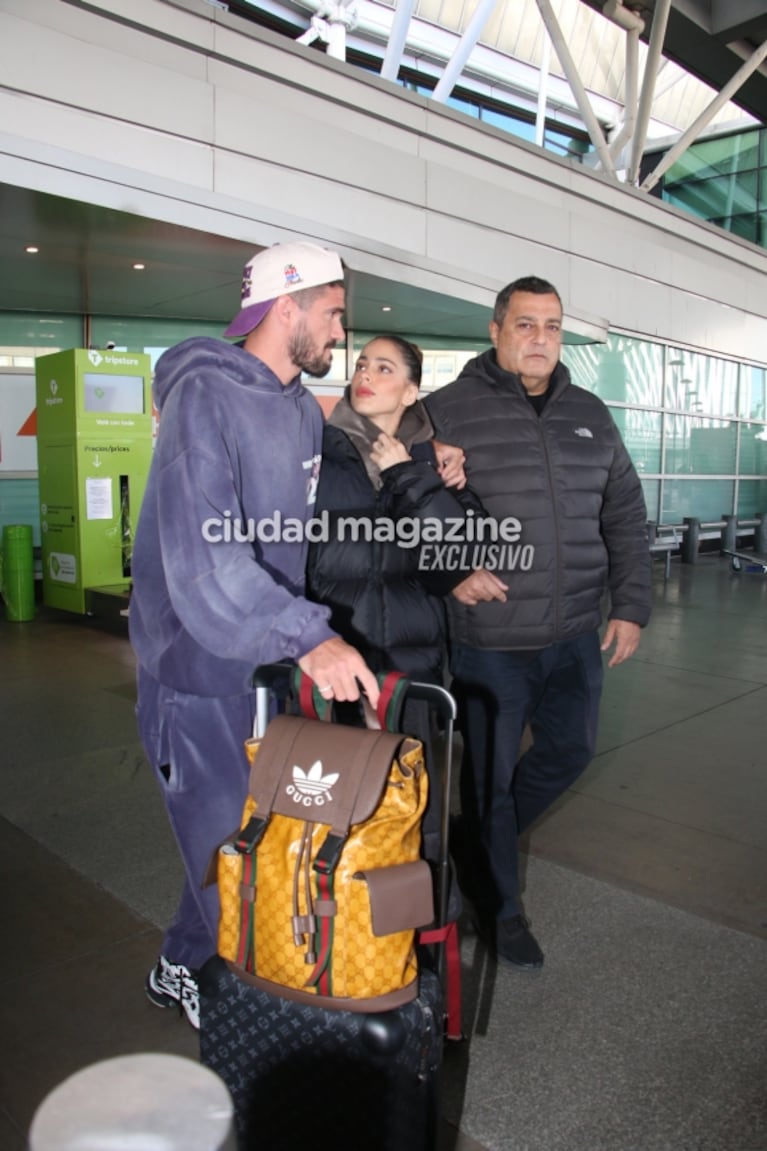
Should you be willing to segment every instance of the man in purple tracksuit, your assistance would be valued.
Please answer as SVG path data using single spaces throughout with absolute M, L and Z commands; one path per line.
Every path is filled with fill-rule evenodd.
M 186 871 L 186 880 L 176 914 L 166 933 L 158 961 L 147 977 L 146 992 L 153 1004 L 182 1010 L 194 1026 L 199 1026 L 196 969 L 215 951 L 219 910 L 217 889 L 201 887 L 208 860 L 218 843 L 238 825 L 246 795 L 248 771 L 242 742 L 251 732 L 255 706 L 252 675 L 257 665 L 284 659 L 296 661 L 327 698 L 357 699 L 360 685 L 372 702 L 377 699 L 377 682 L 359 654 L 328 627 L 329 609 L 303 598 L 307 546 L 296 526 L 311 518 L 319 472 L 323 422 L 320 406 L 300 382 L 301 371 L 320 377 L 329 370 L 334 345 L 345 337 L 341 319 L 344 308 L 343 266 L 337 254 L 308 243 L 277 244 L 255 256 L 245 268 L 241 309 L 224 335 L 245 338 L 239 346 L 208 338 L 192 338 L 168 350 L 158 361 L 153 392 L 161 421 L 133 552 L 130 633 L 138 664 L 138 720 L 141 740 L 158 780 Z M 285 541 L 279 535 L 288 520 L 292 526 Z

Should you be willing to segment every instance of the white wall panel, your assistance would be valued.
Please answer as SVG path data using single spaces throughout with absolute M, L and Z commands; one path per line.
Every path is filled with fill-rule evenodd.
M 73 175 L 80 166 L 91 170 L 94 164 L 116 163 L 122 166 L 127 185 L 146 186 L 153 175 L 185 182 L 199 190 L 213 188 L 213 153 L 211 146 L 123 121 L 118 121 L 27 96 L 14 96 L 0 89 L 0 124 L 22 129 L 27 139 L 32 139 L 37 147 L 47 145 L 72 152 L 66 163 Z
M 235 103 L 227 102 L 228 128 L 236 139 L 236 148 L 244 151 L 263 129 L 268 131 L 272 120 L 288 116 L 312 121 L 320 143 L 330 150 L 335 147 L 334 133 L 342 130 L 354 137 L 353 146 L 358 146 L 359 140 L 395 149 L 398 156 L 416 155 L 420 154 L 420 137 L 416 131 L 383 117 L 372 117 L 368 111 L 326 98 L 314 100 L 305 90 L 286 86 L 283 79 L 244 70 L 224 61 L 212 60 L 209 67 L 209 77 L 217 92 L 217 101 L 230 95 Z M 223 146 L 231 146 L 229 142 L 218 138 L 216 142 Z M 384 156 L 378 168 L 383 168 L 387 160 Z
M 624 329 L 634 335 L 650 338 L 663 337 L 668 330 L 673 291 L 669 285 L 619 269 L 606 276 L 604 268 L 574 256 L 571 262 L 570 298 L 584 306 L 605 306 L 605 313 L 611 326 Z M 610 291 L 605 292 L 605 279 Z M 623 322 L 615 320 L 619 314 Z
M 711 277 L 707 276 L 699 258 L 689 246 L 679 249 L 675 246 L 672 250 L 672 269 L 670 281 L 676 289 L 693 299 L 703 299 L 708 303 L 717 303 L 725 314 L 735 309 L 745 309 L 748 305 L 748 295 L 741 266 L 729 264 L 725 261 L 718 261 L 712 273 L 715 277 L 715 283 L 709 282 Z
M 332 179 L 271 164 L 256 159 L 222 152 L 217 159 L 215 188 L 224 196 L 245 200 L 250 196 L 253 209 L 261 219 L 268 219 L 273 212 L 272 205 L 279 205 L 279 213 L 292 215 L 297 225 L 308 234 L 343 245 L 352 250 L 359 248 L 355 238 L 365 235 L 363 250 L 378 253 L 393 246 L 378 237 L 391 237 L 396 241 L 395 250 L 416 259 L 425 252 L 425 214 L 422 209 L 383 197 L 378 200 L 366 190 L 339 184 Z
M 105 47 L 26 20 L 19 20 L 1 13 L 0 75 L 4 88 L 31 94 L 85 110 L 93 110 L 105 117 L 137 122 L 177 135 L 211 138 L 213 122 L 213 90 L 201 74 L 195 79 L 170 66 L 170 62 L 150 63 L 127 53 L 121 43 L 121 29 L 112 25 L 113 46 Z M 172 46 L 156 40 L 154 46 L 162 54 Z M 103 21 L 92 17 L 98 24 L 100 33 L 104 34 Z M 173 47 L 167 54 L 177 56 L 180 49 Z M 198 71 L 205 58 L 195 57 Z
M 675 340 L 682 346 L 708 349 L 715 353 L 726 347 L 743 347 L 745 332 L 744 314 L 740 310 L 723 308 L 710 301 L 676 291 L 672 293 L 670 325 L 675 335 Z
M 489 166 L 474 163 L 471 174 L 442 164 L 429 163 L 427 206 L 434 213 L 458 219 L 473 218 L 485 228 L 538 241 L 545 246 L 566 249 L 570 235 L 569 216 L 564 206 L 565 198 L 560 191 L 538 187 L 529 178 L 513 179 L 508 173 L 490 169 L 487 179 L 483 178 Z
M 137 61 L 172 68 L 179 72 L 200 77 L 204 76 L 206 64 L 205 50 L 212 50 L 215 32 L 209 21 L 166 4 L 158 5 L 155 0 L 124 0 L 88 5 L 104 9 L 100 17 L 73 4 L 63 4 L 58 0 L 2 0 L 3 11 L 29 23 L 36 36 L 40 27 L 59 33 L 70 40 L 81 40 L 87 47 L 114 50 L 118 44 L 120 53 L 132 57 Z M 183 39 L 195 39 L 203 51 L 193 54 L 183 43 Z M 200 3 L 199 8 L 203 14 L 206 8 Z M 120 17 L 120 23 L 115 22 L 114 16 Z M 173 42 L 182 39 L 180 46 Z
M 165 39 L 196 42 L 205 50 L 211 50 L 214 42 L 215 30 L 208 5 L 202 0 L 131 0 L 88 0 L 80 7 L 80 0 L 65 4 L 58 0 L 2 0 L 2 10 L 44 26 L 57 29 L 89 42 L 104 43 L 103 37 L 108 34 L 113 43 L 117 30 L 124 34 L 132 27 L 151 30 L 152 35 Z
M 398 201 L 422 204 L 425 197 L 426 165 L 409 149 L 394 146 L 393 129 L 387 133 L 392 144 L 388 146 L 364 133 L 364 118 L 360 116 L 323 115 L 326 105 L 317 100 L 317 116 L 311 107 L 302 114 L 277 102 L 263 103 L 270 98 L 266 91 L 254 100 L 229 90 L 220 87 L 217 91 L 215 140 L 218 148 L 271 161 L 284 167 L 287 180 L 292 172 L 300 171 L 363 191 L 372 185 L 376 197 L 390 197 L 394 205 Z M 243 133 L 242 123 L 249 124 L 248 133 Z M 263 115 L 266 106 L 271 109 L 268 115 Z M 286 141 L 291 143 L 286 152 Z
M 371 74 L 365 76 L 365 98 L 360 100 L 359 82 L 361 77 L 360 71 L 333 60 L 311 48 L 293 43 L 283 38 L 264 36 L 259 33 L 248 35 L 249 27 L 240 21 L 229 27 L 217 27 L 215 43 L 217 56 L 239 67 L 245 76 L 252 71 L 269 76 L 283 89 L 280 99 L 290 103 L 294 91 L 303 99 L 315 99 L 328 105 L 339 104 L 352 113 L 360 109 L 368 115 L 417 132 L 425 132 L 428 112 L 425 98 L 408 93 L 404 103 L 398 99 L 392 100 L 392 86 Z
M 455 266 L 472 267 L 475 279 L 487 287 L 489 295 L 488 306 L 500 286 L 519 275 L 534 274 L 550 280 L 558 285 L 563 285 L 564 271 L 561 253 L 553 248 L 545 249 L 534 242 L 513 234 L 500 232 L 471 221 L 462 221 L 454 217 L 432 217 L 429 221 L 429 254 L 443 258 L 443 253 L 450 251 Z

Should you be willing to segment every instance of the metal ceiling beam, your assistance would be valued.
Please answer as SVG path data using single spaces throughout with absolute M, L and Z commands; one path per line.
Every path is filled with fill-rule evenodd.
M 540 12 L 554 48 L 577 103 L 582 118 L 603 168 L 611 175 L 615 176 L 615 167 L 604 134 L 591 106 L 587 93 L 579 75 L 577 67 L 565 40 L 549 0 L 537 0 Z
M 625 33 L 625 84 L 623 122 L 617 134 L 610 142 L 609 148 L 611 157 L 617 162 L 622 148 L 631 138 L 636 127 L 638 104 L 638 78 L 639 72 L 638 53 L 639 37 L 644 28 L 644 22 L 634 13 L 625 8 L 621 0 L 607 0 L 602 12 L 610 21 L 623 29 Z
M 767 39 L 761 46 L 732 78 L 729 84 L 725 86 L 704 111 L 664 156 L 652 172 L 646 177 L 641 186 L 642 190 L 650 191 L 661 177 L 693 142 L 723 105 L 730 100 L 738 89 L 767 56 Z
M 726 84 L 743 61 L 765 38 L 767 30 L 759 31 L 761 24 L 757 24 L 756 35 L 751 35 L 752 42 L 745 47 L 738 41 L 725 43 L 721 37 L 729 34 L 729 28 L 740 26 L 728 19 L 725 27 L 723 14 L 734 9 L 741 12 L 749 0 L 718 0 L 715 11 L 719 13 L 719 26 L 723 29 L 718 35 L 714 33 L 711 0 L 674 0 L 669 16 L 664 45 L 664 55 L 695 77 L 718 91 Z M 767 125 L 767 70 L 763 67 L 752 74 L 740 89 L 734 102 L 747 113 Z M 649 39 L 649 19 L 658 6 L 657 0 L 641 0 L 641 9 L 648 25 L 641 38 L 645 43 Z M 598 12 L 602 11 L 604 0 L 580 0 Z M 759 11 L 764 8 L 764 0 L 756 6 Z
M 651 113 L 655 87 L 671 4 L 671 0 L 659 0 L 654 13 L 637 116 L 636 130 L 632 139 L 631 161 L 628 169 L 627 182 L 634 185 L 637 181 Z
M 625 58 L 625 85 L 624 116 L 622 125 L 616 136 L 610 142 L 610 153 L 613 159 L 618 163 L 621 150 L 632 137 L 636 127 L 638 108 L 638 88 L 639 66 L 638 56 L 639 34 L 639 29 L 628 29 L 626 33 Z
M 381 70 L 381 76 L 386 79 L 396 81 L 398 76 L 415 0 L 398 0 Z
M 551 40 L 544 36 L 542 46 L 541 59 L 539 77 L 539 86 L 535 130 L 535 144 L 540 147 L 544 147 L 546 112 L 548 96 L 550 68 Z
M 432 98 L 439 102 L 444 102 L 448 99 L 472 52 L 486 23 L 495 7 L 496 0 L 480 0 L 468 25 L 464 32 L 433 93 Z

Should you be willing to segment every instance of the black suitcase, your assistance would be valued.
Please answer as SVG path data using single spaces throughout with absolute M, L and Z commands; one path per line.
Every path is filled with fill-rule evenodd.
M 436 1145 L 439 1109 L 438 1094 L 445 1030 L 443 983 L 444 947 L 438 946 L 420 955 L 418 996 L 410 1003 L 391 1011 L 371 1013 L 327 1009 L 266 991 L 250 984 L 217 955 L 200 972 L 200 1061 L 217 1073 L 227 1085 L 234 1102 L 239 1151 L 406 1151 L 433 1151 Z M 407 700 L 424 700 L 442 721 L 444 746 L 440 785 L 442 841 L 436 879 L 437 926 L 444 924 L 448 894 L 447 832 L 455 703 L 447 691 L 430 685 L 409 684 Z M 273 685 L 285 680 L 286 667 L 277 664 L 258 671 L 258 715 L 268 715 Z
M 224 960 L 214 956 L 200 972 L 201 1015 L 200 1060 L 220 1076 L 233 1096 L 239 1151 L 432 1151 L 436 1144 L 439 1075 L 443 1044 L 442 996 L 438 975 L 429 969 L 420 971 L 418 998 L 396 1010 L 372 1015 L 303 1004 L 254 988 L 231 971 Z

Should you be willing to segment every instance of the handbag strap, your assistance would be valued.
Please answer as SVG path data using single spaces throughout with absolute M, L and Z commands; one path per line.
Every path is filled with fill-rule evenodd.
M 404 674 L 396 671 L 391 671 L 377 674 L 377 680 L 380 690 L 379 699 L 375 711 L 378 726 L 383 730 L 392 733 L 399 732 L 403 705 L 409 684 Z M 327 722 L 332 719 L 333 701 L 326 699 L 319 691 L 316 684 L 299 667 L 295 667 L 293 674 L 293 691 L 301 714 L 308 718 Z M 367 727 L 375 726 L 365 713 Z
M 445 981 L 446 1000 L 445 1037 L 450 1040 L 461 1040 L 465 1038 L 462 1031 L 461 981 L 462 977 L 457 921 L 453 920 L 440 927 L 418 931 L 417 939 L 420 944 L 444 945 L 446 964 Z

